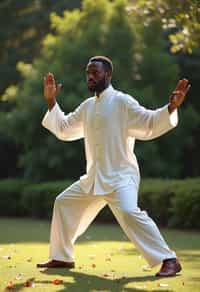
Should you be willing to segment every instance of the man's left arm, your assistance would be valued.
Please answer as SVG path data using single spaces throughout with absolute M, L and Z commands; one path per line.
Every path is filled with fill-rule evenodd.
M 164 134 L 177 125 L 178 119 L 177 108 L 181 106 L 190 87 L 188 80 L 184 79 L 179 81 L 175 89 L 172 93 L 169 99 L 169 103 L 165 106 L 156 110 L 148 110 L 138 104 L 134 106 L 129 107 L 129 111 L 131 119 L 130 118 L 131 124 L 129 124 L 129 134 L 137 139 L 142 140 L 150 140 L 158 137 Z
M 179 80 L 175 89 L 170 96 L 168 105 L 166 106 L 164 110 L 162 109 L 158 109 L 156 113 L 154 118 L 151 137 L 149 137 L 149 139 L 153 139 L 160 136 L 164 134 L 173 128 L 177 126 L 178 122 L 178 114 L 177 109 L 181 106 L 184 101 L 187 94 L 191 86 L 186 78 L 181 80 Z

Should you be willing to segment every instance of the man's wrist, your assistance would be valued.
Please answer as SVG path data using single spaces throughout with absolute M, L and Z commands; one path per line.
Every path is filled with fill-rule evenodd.
M 170 115 L 174 110 L 175 112 L 175 108 L 176 110 L 177 106 L 175 106 L 170 103 L 168 105 L 168 111 Z
M 55 99 L 51 99 L 47 100 L 48 109 L 50 112 L 56 103 L 56 99 L 54 98 Z

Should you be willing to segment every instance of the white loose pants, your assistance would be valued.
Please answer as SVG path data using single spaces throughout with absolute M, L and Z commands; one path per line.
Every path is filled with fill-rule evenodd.
M 94 219 L 100 210 L 107 204 L 108 204 L 119 223 L 126 234 L 151 267 L 161 263 L 164 259 L 177 257 L 176 256 L 175 252 L 170 249 L 161 235 L 156 225 L 145 211 L 141 211 L 137 204 L 138 200 L 138 187 L 132 183 L 124 187 L 121 187 L 112 193 L 104 195 L 86 194 L 82 191 L 79 180 L 64 191 L 56 198 L 54 206 L 51 228 L 50 245 L 50 259 L 59 260 L 69 262 L 74 262 L 73 245 L 76 240 L 87 228 Z

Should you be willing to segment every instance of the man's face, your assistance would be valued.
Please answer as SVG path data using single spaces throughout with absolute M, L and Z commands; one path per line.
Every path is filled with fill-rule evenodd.
M 106 72 L 101 62 L 89 62 L 86 69 L 86 73 L 88 89 L 92 92 L 101 92 L 107 87 L 111 80 L 109 72 Z

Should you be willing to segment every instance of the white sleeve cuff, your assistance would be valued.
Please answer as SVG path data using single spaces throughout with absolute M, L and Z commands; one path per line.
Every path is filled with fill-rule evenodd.
M 53 117 L 54 117 L 57 111 L 60 110 L 59 106 L 56 102 L 55 104 L 51 110 L 50 112 L 48 109 L 43 119 L 42 120 L 42 125 L 46 128 L 50 128 L 48 127 L 51 122 L 52 118 Z
M 176 127 L 178 123 L 178 110 L 176 109 L 170 114 L 168 109 L 168 105 L 164 106 L 166 107 L 166 113 L 168 118 L 169 124 L 169 126 L 174 127 Z

